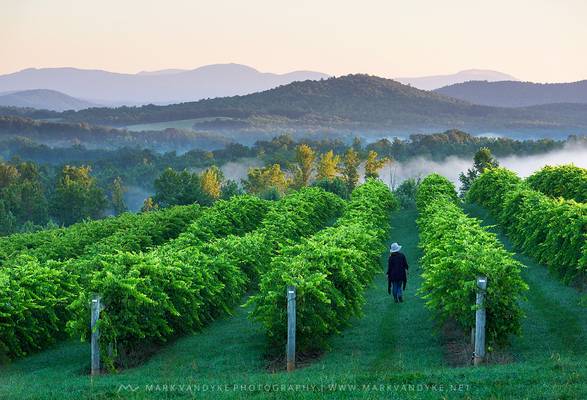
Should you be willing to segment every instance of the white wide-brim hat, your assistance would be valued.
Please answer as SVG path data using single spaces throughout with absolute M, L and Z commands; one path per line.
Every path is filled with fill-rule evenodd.
M 397 252 L 401 250 L 402 246 L 398 245 L 398 243 L 392 243 L 390 247 L 390 252 Z

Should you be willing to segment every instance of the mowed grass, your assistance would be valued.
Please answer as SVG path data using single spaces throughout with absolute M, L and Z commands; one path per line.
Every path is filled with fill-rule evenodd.
M 522 257 L 528 268 L 523 272 L 531 287 L 524 309 L 529 316 L 524 323 L 524 337 L 513 339 L 511 349 L 516 361 L 510 364 L 454 368 L 448 367 L 444 361 L 440 336 L 431 313 L 415 293 L 420 284 L 418 236 L 415 211 L 402 211 L 394 215 L 391 240 L 402 244 L 411 267 L 405 304 L 394 304 L 387 292 L 387 282 L 383 273 L 385 257 L 382 257 L 382 272 L 367 291 L 363 317 L 353 320 L 349 327 L 331 341 L 331 349 L 309 366 L 290 373 L 282 372 L 270 373 L 264 358 L 265 340 L 261 328 L 247 318 L 248 310 L 240 308 L 230 317 L 215 322 L 201 332 L 170 343 L 142 366 L 116 374 L 90 378 L 86 373 L 89 366 L 89 350 L 86 344 L 67 342 L 52 349 L 13 363 L 0 370 L 0 399 L 209 399 L 318 399 L 322 398 L 343 399 L 367 398 L 374 399 L 587 399 L 587 360 L 584 353 L 586 310 L 577 306 L 578 294 L 549 276 L 544 268 Z

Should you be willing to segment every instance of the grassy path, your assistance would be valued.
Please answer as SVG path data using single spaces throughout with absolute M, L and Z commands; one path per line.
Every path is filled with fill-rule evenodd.
M 386 275 L 376 278 L 375 288 L 379 290 L 371 294 L 368 305 L 369 309 L 378 304 L 379 310 L 365 310 L 369 315 L 382 315 L 379 325 L 379 333 L 378 342 L 382 347 L 374 369 L 381 369 L 387 367 L 390 371 L 419 369 L 442 366 L 442 349 L 438 340 L 432 320 L 432 316 L 424 306 L 424 302 L 416 293 L 422 282 L 419 260 L 421 253 L 418 247 L 418 231 L 415 223 L 416 211 L 407 211 L 395 215 L 392 221 L 392 234 L 391 241 L 400 243 L 410 265 L 408 286 L 404 298 L 405 302 L 401 304 L 395 304 L 390 296 L 381 296 L 386 290 Z M 386 254 L 384 260 L 384 269 L 386 261 Z
M 315 371 L 335 368 L 340 369 L 340 373 L 361 371 L 361 373 L 392 375 L 402 371 L 422 370 L 428 368 L 434 368 L 442 365 L 442 350 L 429 312 L 425 309 L 423 300 L 414 293 L 421 284 L 417 230 L 415 222 L 416 211 L 406 211 L 395 215 L 392 221 L 392 234 L 391 241 L 396 241 L 403 245 L 402 251 L 406 254 L 411 269 L 404 303 L 395 304 L 392 297 L 387 294 L 387 279 L 383 271 L 386 266 L 387 254 L 382 257 L 382 273 L 376 277 L 372 286 L 367 291 L 363 317 L 351 322 L 351 326 L 341 335 L 332 339 L 332 348 L 319 362 L 306 369 Z

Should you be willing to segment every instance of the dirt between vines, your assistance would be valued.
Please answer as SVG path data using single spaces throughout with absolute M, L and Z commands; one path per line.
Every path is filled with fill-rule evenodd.
M 265 368 L 268 372 L 272 373 L 281 372 L 286 370 L 287 360 L 285 355 L 281 355 L 279 356 L 267 354 L 265 358 L 266 363 Z M 296 369 L 304 368 L 309 366 L 315 362 L 319 359 L 324 355 L 324 351 L 311 351 L 307 352 L 301 353 L 296 353 Z
M 473 365 L 473 359 L 474 347 L 471 341 L 471 336 L 470 331 L 468 334 L 463 331 L 454 320 L 449 320 L 442 325 L 441 332 L 441 342 L 443 350 L 444 359 L 447 364 L 452 367 L 465 367 Z M 503 349 L 496 349 L 487 352 L 484 364 L 506 364 L 514 362 L 514 358 L 507 348 Z

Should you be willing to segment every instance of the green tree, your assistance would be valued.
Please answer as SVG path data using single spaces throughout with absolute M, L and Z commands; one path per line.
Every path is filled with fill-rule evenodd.
M 48 221 L 48 206 L 45 191 L 37 165 L 31 162 L 20 162 L 16 164 L 10 164 L 0 163 L 0 197 L 3 201 L 3 206 L 5 211 L 6 221 L 10 220 L 14 231 L 28 222 L 33 225 L 45 225 Z M 7 217 L 9 212 L 11 217 Z M 5 224 L 6 227 L 11 224 Z
M 325 178 L 321 179 L 317 179 L 311 186 L 319 187 L 325 190 L 325 191 L 333 193 L 344 199 L 349 199 L 349 194 L 347 186 L 343 179 L 339 177 L 334 177 L 334 179 L 329 179 Z
M 493 156 L 490 149 L 486 147 L 481 147 L 475 154 L 473 160 L 473 168 L 468 169 L 466 173 L 462 173 L 458 176 L 461 183 L 460 194 L 463 198 L 477 177 L 490 168 L 494 168 L 499 166 L 498 161 Z
M 102 216 L 107 204 L 106 197 L 103 192 L 97 185 L 95 179 L 90 175 L 91 169 L 87 166 L 82 166 L 78 167 L 65 165 L 57 178 L 55 189 L 51 202 L 51 215 L 55 217 L 58 222 L 64 225 L 69 225 L 87 218 L 95 219 Z
M 378 154 L 374 150 L 369 151 L 365 165 L 365 179 L 372 178 L 379 178 L 379 172 L 390 159 L 386 158 L 378 159 Z
M 185 170 L 178 172 L 168 167 L 154 182 L 155 192 L 153 199 L 160 207 L 168 207 L 174 205 L 184 205 L 196 203 L 204 205 L 210 205 L 214 200 L 202 189 L 201 178 L 197 173 L 192 173 Z
M 6 202 L 6 206 L 11 210 L 15 217 L 17 225 L 21 225 L 28 221 L 38 225 L 43 225 L 47 223 L 48 219 L 48 205 L 44 190 L 39 180 L 30 180 L 22 179 L 17 182 L 9 186 L 1 191 L 1 196 Z
M 318 163 L 317 172 L 317 180 L 327 179 L 332 180 L 336 177 L 339 172 L 340 156 L 334 154 L 332 150 L 322 154 Z
M 341 172 L 343 180 L 347 187 L 349 194 L 355 188 L 358 182 L 359 178 L 358 168 L 360 164 L 359 154 L 353 148 L 349 148 L 345 154 L 343 160 L 343 166 Z
M 120 177 L 114 179 L 112 186 L 111 200 L 115 215 L 119 215 L 129 210 L 125 203 L 124 198 L 124 194 L 126 190 Z
M 229 199 L 234 196 L 240 195 L 244 192 L 243 191 L 239 186 L 239 185 L 236 181 L 232 180 L 227 180 L 223 185 L 221 191 L 221 198 L 226 200 Z
M 0 189 L 3 189 L 16 182 L 19 178 L 19 173 L 17 169 L 14 165 L 4 163 L 0 163 Z
M 314 169 L 314 165 L 316 157 L 314 150 L 306 144 L 302 144 L 296 147 L 296 162 L 294 171 L 294 185 L 298 188 L 304 187 L 309 185 L 312 175 Z
M 499 166 L 498 161 L 494 158 L 490 149 L 486 147 L 482 147 L 474 156 L 474 168 L 480 173 L 482 173 L 489 168 L 494 168 Z
M 393 192 L 400 203 L 401 207 L 406 209 L 411 208 L 415 208 L 416 204 L 415 203 L 416 194 L 421 180 L 420 178 L 410 178 L 403 181 Z
M 269 190 L 274 189 L 281 194 L 285 192 L 289 186 L 290 182 L 278 163 L 273 165 L 262 168 L 253 168 L 249 169 L 247 178 L 243 183 L 247 192 L 256 194 L 260 194 Z
M 8 235 L 14 233 L 16 229 L 16 219 L 3 200 L 0 199 L 0 235 Z

